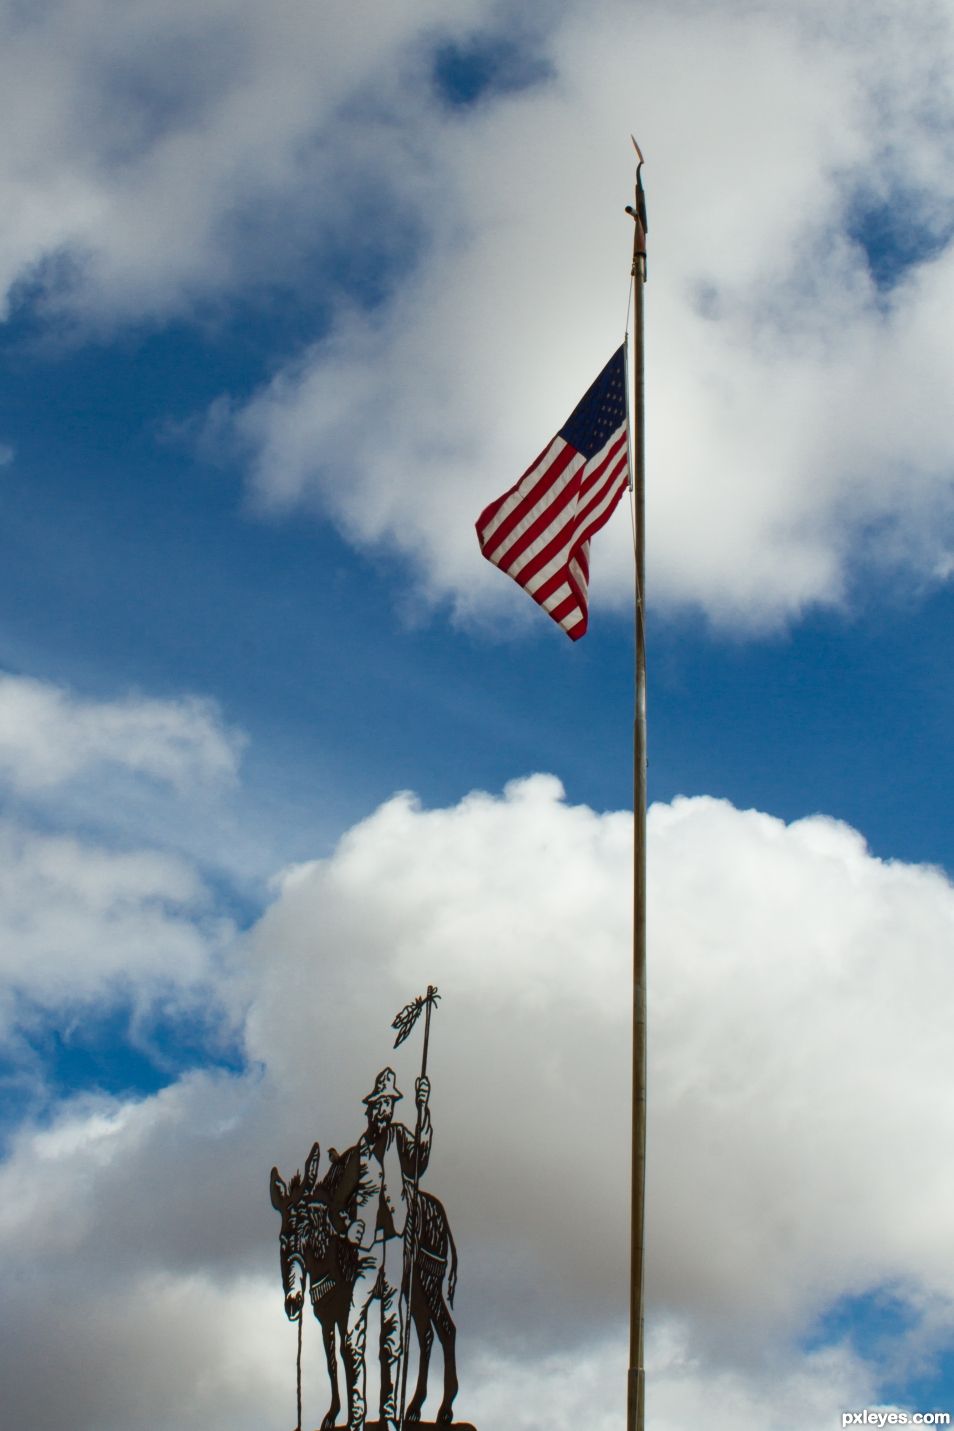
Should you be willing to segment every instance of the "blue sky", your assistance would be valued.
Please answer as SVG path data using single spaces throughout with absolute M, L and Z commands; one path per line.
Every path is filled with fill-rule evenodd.
M 413 14 L 360 5 L 137 4 L 53 2 L 40 10 L 0 9 L 11 150 L 0 162 L 0 611 L 0 1044 L 3 1254 L 15 1290 L 1 1299 L 16 1411 L 35 1427 L 250 1427 L 289 1408 L 294 1335 L 282 1315 L 267 1169 L 356 1134 L 364 1085 L 389 1055 L 389 1019 L 428 980 L 447 993 L 435 1030 L 435 1179 L 470 1265 L 461 1322 L 462 1414 L 481 1424 L 615 1425 L 624 1392 L 626 1174 L 627 896 L 632 704 L 631 560 L 624 512 L 594 542 L 590 633 L 575 647 L 478 553 L 472 522 L 545 445 L 621 338 L 627 294 L 632 129 L 646 150 L 651 246 L 647 295 L 651 974 L 650 1409 L 653 1426 L 815 1431 L 864 1406 L 954 1410 L 954 1275 L 945 1195 L 953 1172 L 946 1007 L 954 991 L 950 725 L 954 483 L 948 305 L 954 298 L 953 109 L 942 78 L 954 35 L 944 6 L 883 4 L 551 5 L 421 4 Z M 573 1154 L 590 1138 L 607 1153 L 597 1189 Z M 307 1395 L 318 1424 L 325 1392 L 315 1340 Z M 54 1277 L 63 1317 L 47 1319 Z

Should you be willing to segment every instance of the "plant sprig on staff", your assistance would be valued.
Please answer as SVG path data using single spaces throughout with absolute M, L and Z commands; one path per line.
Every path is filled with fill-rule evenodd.
M 417 997 L 397 1014 L 392 1023 L 392 1028 L 398 1031 L 394 1045 L 395 1049 L 406 1040 L 414 1028 L 422 1010 L 427 1005 L 434 1007 L 441 1000 L 436 987 L 429 986 L 427 994 Z

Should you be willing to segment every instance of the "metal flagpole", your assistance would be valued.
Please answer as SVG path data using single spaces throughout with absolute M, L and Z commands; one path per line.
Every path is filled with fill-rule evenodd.
M 645 434 L 644 411 L 644 287 L 646 280 L 646 211 L 641 176 L 643 157 L 634 138 L 637 157 L 635 207 L 626 208 L 634 220 L 633 275 L 634 303 L 633 404 L 632 412 L 634 469 L 635 619 L 633 984 L 632 1155 L 631 1194 L 630 1348 L 627 1402 L 627 1431 L 644 1431 L 644 1394 L 643 1329 L 645 1170 L 646 1139 L 646 810 L 647 792 L 645 614 Z

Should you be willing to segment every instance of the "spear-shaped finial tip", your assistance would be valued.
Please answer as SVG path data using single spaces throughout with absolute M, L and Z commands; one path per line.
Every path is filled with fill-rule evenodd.
M 631 133 L 631 141 L 638 160 L 635 185 L 635 205 L 626 205 L 626 211 L 634 220 L 635 226 L 633 274 L 639 266 L 645 280 L 645 272 L 646 236 L 648 232 L 648 223 L 645 196 L 642 182 L 641 171 L 645 159 L 635 137 Z

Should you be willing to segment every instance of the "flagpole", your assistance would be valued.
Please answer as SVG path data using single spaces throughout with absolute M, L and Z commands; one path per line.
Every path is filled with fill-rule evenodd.
M 635 698 L 634 725 L 633 1027 L 630 1316 L 630 1345 L 627 1402 L 627 1431 L 645 1431 L 644 1318 L 643 1314 L 647 1040 L 646 1003 L 646 820 L 647 786 L 645 617 L 645 434 L 644 411 L 644 287 L 646 280 L 646 212 L 641 179 L 642 155 L 634 139 L 638 162 L 636 181 L 636 207 L 627 209 L 635 221 L 632 270 L 634 299 L 633 380 L 633 420 L 635 588 Z

